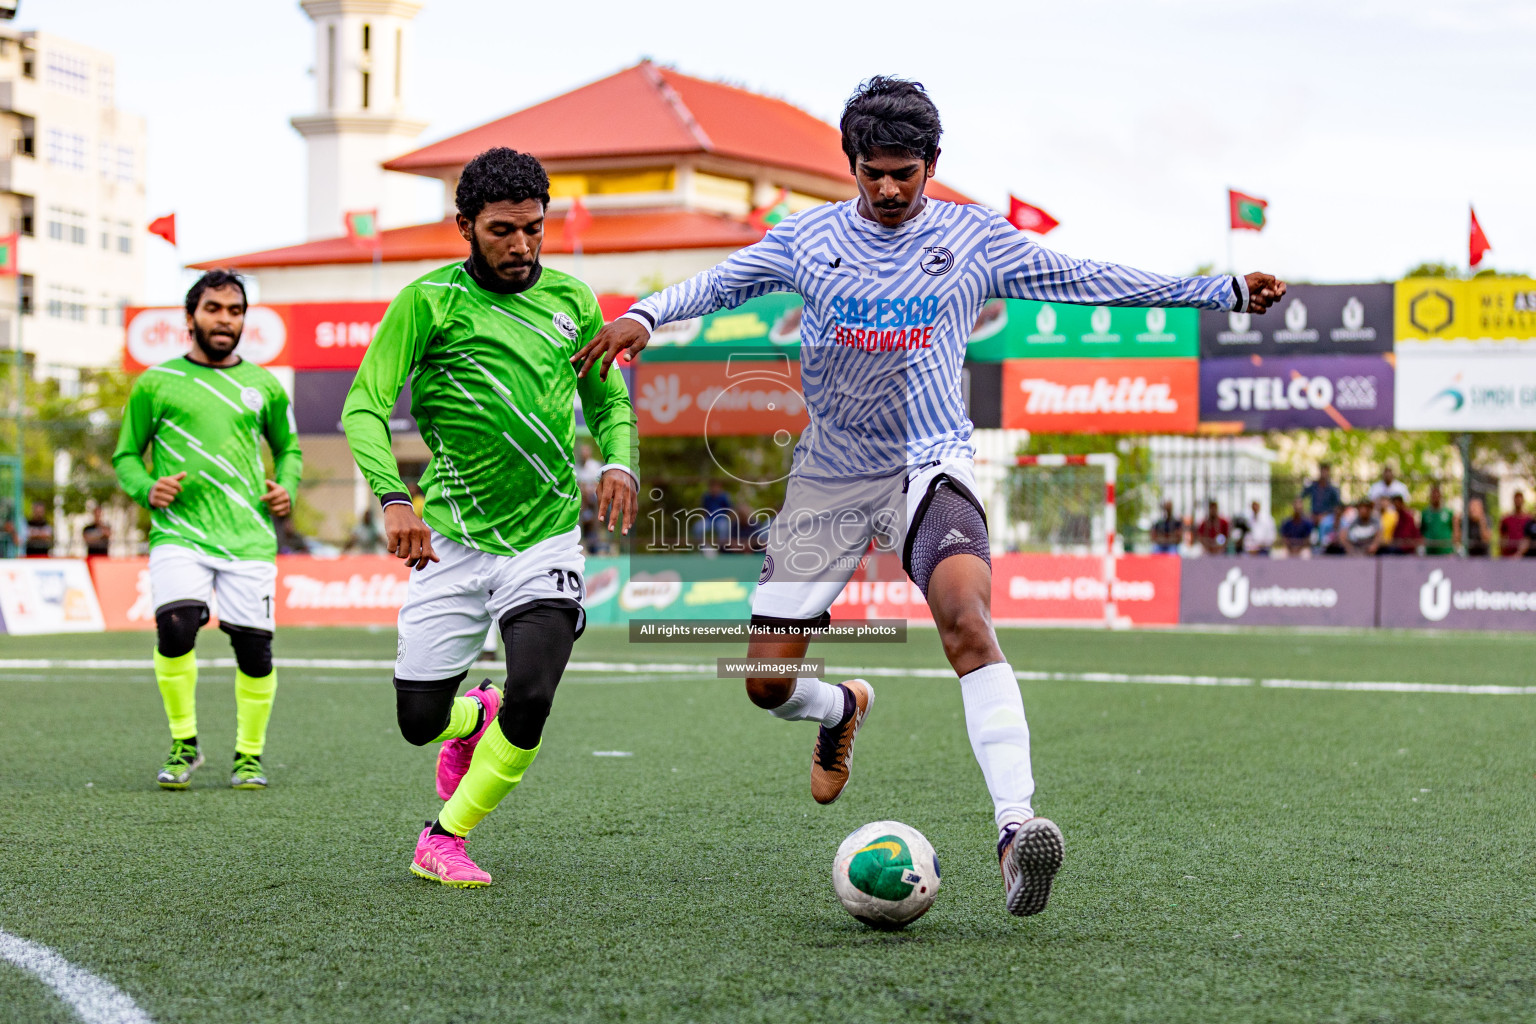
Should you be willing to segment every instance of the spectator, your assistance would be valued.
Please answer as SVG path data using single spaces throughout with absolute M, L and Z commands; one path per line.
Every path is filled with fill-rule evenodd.
M 1491 532 L 1484 503 L 1481 498 L 1472 498 L 1467 502 L 1466 545 L 1465 552 L 1468 557 L 1487 557 L 1490 553 L 1490 540 Z
M 35 501 L 32 506 L 32 512 L 26 523 L 25 556 L 29 558 L 49 557 L 53 548 L 54 538 L 53 529 L 47 514 L 47 507 L 44 502 Z
M 1318 543 L 1324 555 L 1342 555 L 1346 553 L 1343 545 L 1342 532 L 1347 524 L 1346 513 L 1352 516 L 1354 509 L 1341 507 L 1323 516 L 1318 520 L 1317 529 Z
M 1361 498 L 1357 504 L 1357 511 L 1354 521 L 1341 530 L 1343 545 L 1347 554 L 1355 556 L 1375 555 L 1381 547 L 1380 522 L 1375 515 L 1374 503 L 1368 498 Z
M 1513 511 L 1500 521 L 1500 557 L 1514 557 L 1519 549 L 1531 518 L 1524 510 L 1524 492 L 1516 491 L 1513 496 Z M 28 551 L 30 557 L 31 551 L 30 533 L 29 532 Z
M 1177 553 L 1184 534 L 1183 523 L 1173 512 L 1173 503 L 1169 500 L 1164 500 L 1162 504 L 1163 516 L 1149 529 L 1153 553 Z
M 593 447 L 589 444 L 583 443 L 578 450 L 578 459 L 576 469 L 576 478 L 579 486 L 585 489 L 591 489 L 594 493 L 602 474 L 602 465 L 595 457 Z
M 350 533 L 348 540 L 342 549 L 343 553 L 376 554 L 384 552 L 384 543 L 373 517 L 373 509 L 370 507 L 365 509 L 357 524 Z
M 1520 556 L 1529 558 L 1536 557 L 1536 517 L 1527 523 L 1518 551 Z
M 293 523 L 292 515 L 275 518 L 273 522 L 278 554 L 311 554 L 306 540 L 297 530 Z
M 1277 534 L 1276 526 L 1272 516 L 1263 510 L 1260 501 L 1256 500 L 1251 502 L 1248 528 L 1242 538 L 1242 550 L 1247 555 L 1268 557 L 1276 542 Z
M 1406 500 L 1409 496 L 1407 488 L 1400 480 L 1395 479 L 1395 474 L 1391 465 L 1384 465 L 1380 479 L 1372 484 L 1368 491 L 1367 497 L 1380 508 L 1385 509 L 1392 498 L 1400 496 Z
M 1227 519 L 1220 517 L 1218 503 L 1214 498 L 1208 501 L 1207 517 L 1199 523 L 1195 532 L 1196 539 L 1206 554 L 1220 554 L 1225 552 L 1231 528 Z
M 1389 552 L 1396 527 L 1398 522 L 1399 514 L 1392 500 L 1389 498 L 1375 501 L 1380 525 L 1380 540 L 1384 553 Z
M 1288 556 L 1305 559 L 1311 557 L 1311 543 L 1314 527 L 1312 520 L 1306 515 L 1304 499 L 1298 497 L 1293 501 L 1291 517 L 1281 524 L 1278 531 Z
M 1424 542 L 1424 554 L 1429 555 L 1452 555 L 1456 548 L 1456 539 L 1460 532 L 1459 517 L 1443 505 L 1442 487 L 1437 483 L 1431 486 L 1429 505 L 1421 511 L 1420 528 Z
M 1342 500 L 1339 490 L 1331 481 L 1331 466 L 1327 463 L 1320 463 L 1318 471 L 1318 477 L 1303 489 L 1302 496 L 1310 502 L 1310 512 L 1314 523 L 1320 523 L 1323 517 L 1331 515 L 1337 520 L 1338 513 L 1343 506 Z
M 1401 494 L 1394 494 L 1391 499 L 1392 510 L 1395 515 L 1395 525 L 1390 537 L 1390 542 L 1383 549 L 1384 553 L 1404 555 L 1417 555 L 1423 538 L 1421 530 L 1415 519 L 1412 509 L 1407 506 L 1406 500 Z
M 414 511 L 417 517 L 420 518 L 423 512 L 425 503 L 425 496 L 419 485 L 414 482 L 408 482 L 407 487 Z
M 723 482 L 717 478 L 710 478 L 707 490 L 700 503 L 700 507 L 705 513 L 704 521 L 699 524 L 698 534 L 705 538 L 704 543 L 717 548 L 729 546 L 733 541 L 734 502 L 724 488 Z
M 87 556 L 108 556 L 111 537 L 111 528 L 104 520 L 103 509 L 98 506 L 93 509 L 91 522 L 82 529 L 82 540 L 85 546 Z
M 0 558 L 13 558 L 21 549 L 21 542 L 19 538 L 15 518 L 12 514 L 12 509 L 9 503 L 0 504 Z

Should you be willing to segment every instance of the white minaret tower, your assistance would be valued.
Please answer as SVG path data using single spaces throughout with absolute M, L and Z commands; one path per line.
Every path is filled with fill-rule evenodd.
M 377 208 L 383 228 L 415 223 L 413 200 L 420 186 L 413 176 L 384 171 L 380 163 L 409 150 L 427 124 L 404 117 L 403 79 L 407 73 L 406 52 L 409 24 L 422 6 L 421 0 L 301 0 L 301 7 L 315 24 L 316 42 L 314 69 L 317 113 L 293 118 L 291 124 L 306 139 L 308 154 L 308 200 L 307 233 L 311 240 L 344 234 L 343 214 L 348 210 Z

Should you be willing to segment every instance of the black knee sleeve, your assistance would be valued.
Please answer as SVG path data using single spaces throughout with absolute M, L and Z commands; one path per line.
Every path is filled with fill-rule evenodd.
M 972 498 L 949 482 L 948 478 L 940 478 L 919 509 L 907 543 L 906 570 L 925 597 L 933 571 L 942 560 L 953 555 L 970 554 L 980 558 L 990 566 L 989 540 L 984 516 Z
M 539 604 L 508 613 L 500 622 L 507 658 L 507 677 L 503 703 L 497 719 L 501 730 L 511 744 L 522 749 L 531 749 L 539 743 L 544 723 L 551 709 L 555 691 L 568 663 L 576 636 L 579 610 L 565 605 Z
M 414 745 L 425 745 L 440 736 L 449 723 L 452 705 L 460 685 L 467 675 L 467 670 L 449 679 L 430 681 L 418 681 L 395 678 L 394 683 L 397 695 L 397 720 L 403 737 Z
M 157 650 L 163 656 L 169 658 L 181 657 L 194 649 L 198 630 L 210 619 L 208 605 L 200 601 L 181 601 L 161 606 L 156 612 L 157 636 Z
M 240 672 L 251 678 L 263 678 L 272 672 L 272 646 L 273 634 L 268 630 L 222 623 L 219 628 L 229 636 Z

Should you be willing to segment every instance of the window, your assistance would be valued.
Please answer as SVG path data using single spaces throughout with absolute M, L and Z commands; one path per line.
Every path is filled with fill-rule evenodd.
M 371 46 L 371 25 L 365 22 L 362 26 L 362 49 L 364 53 L 370 52 Z
M 20 278 L 20 297 L 21 314 L 26 315 L 34 314 L 35 279 L 33 275 L 23 274 Z
M 51 50 L 46 54 L 45 69 L 45 86 L 72 95 L 84 97 L 89 95 L 90 73 L 90 65 L 86 59 L 55 50 Z
M 35 51 L 24 46 L 21 51 L 22 55 L 22 76 L 28 79 L 35 79 L 35 67 L 36 55 Z
M 100 236 L 101 247 L 103 251 L 110 251 L 111 247 L 111 234 L 109 229 L 102 229 Z
M 21 197 L 19 224 L 20 234 L 27 237 L 35 237 L 35 199 L 29 195 Z
M 364 70 L 361 74 L 361 105 L 363 109 L 369 109 L 370 91 L 370 73 Z
M 113 169 L 112 165 L 113 155 L 111 143 L 107 141 L 101 141 L 98 145 L 98 164 L 100 176 L 104 181 L 112 178 Z
M 136 166 L 135 161 L 135 147 L 118 145 L 116 149 L 116 178 L 118 182 L 129 184 L 134 183 Z
M 132 232 L 133 228 L 131 223 L 124 221 L 120 221 L 118 225 L 119 230 L 118 245 L 118 252 L 129 255 L 132 251 Z
M 336 59 L 337 55 L 336 38 L 336 27 L 330 24 L 327 28 L 327 48 L 326 71 L 327 80 L 326 89 L 326 105 L 328 109 L 334 109 L 336 105 Z
M 85 322 L 87 315 L 84 290 L 76 287 L 54 285 L 50 287 L 45 307 L 46 314 L 52 318 L 81 322 Z
M 97 65 L 98 103 L 104 107 L 112 107 L 114 103 L 114 70 L 111 64 Z
M 86 138 L 81 134 L 54 129 L 49 129 L 45 140 L 45 155 L 48 163 L 64 169 L 82 172 L 86 171 Z
M 87 241 L 86 219 L 83 212 L 51 205 L 48 210 L 48 238 L 55 241 L 66 241 L 72 244 L 85 245 Z
M 394 98 L 398 101 L 401 97 L 403 38 L 403 30 L 397 28 L 395 39 L 394 64 Z
M 35 155 L 35 139 L 36 129 L 35 118 L 27 116 L 19 117 L 20 125 L 20 132 L 16 139 L 15 146 L 17 154 L 30 157 Z

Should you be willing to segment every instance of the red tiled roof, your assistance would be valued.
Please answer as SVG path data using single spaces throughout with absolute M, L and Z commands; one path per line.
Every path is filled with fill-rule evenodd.
M 546 161 L 704 153 L 846 181 L 850 176 L 837 129 L 789 103 L 721 83 L 706 81 L 643 62 L 608 77 L 386 162 L 386 169 L 440 176 L 455 173 L 480 152 L 498 145 L 511 146 Z M 943 201 L 972 202 L 968 197 L 935 181 L 929 184 L 928 194 Z
M 737 248 L 757 242 L 764 234 L 746 222 L 721 215 L 681 210 L 634 212 L 595 212 L 582 238 L 584 252 L 589 254 L 678 249 Z M 192 264 L 193 269 L 219 267 L 250 268 L 372 262 L 373 250 L 344 236 Z M 383 261 L 453 260 L 467 255 L 467 246 L 452 219 L 379 232 Z M 565 236 L 563 217 L 553 215 L 547 222 L 543 251 L 566 254 L 574 251 Z

